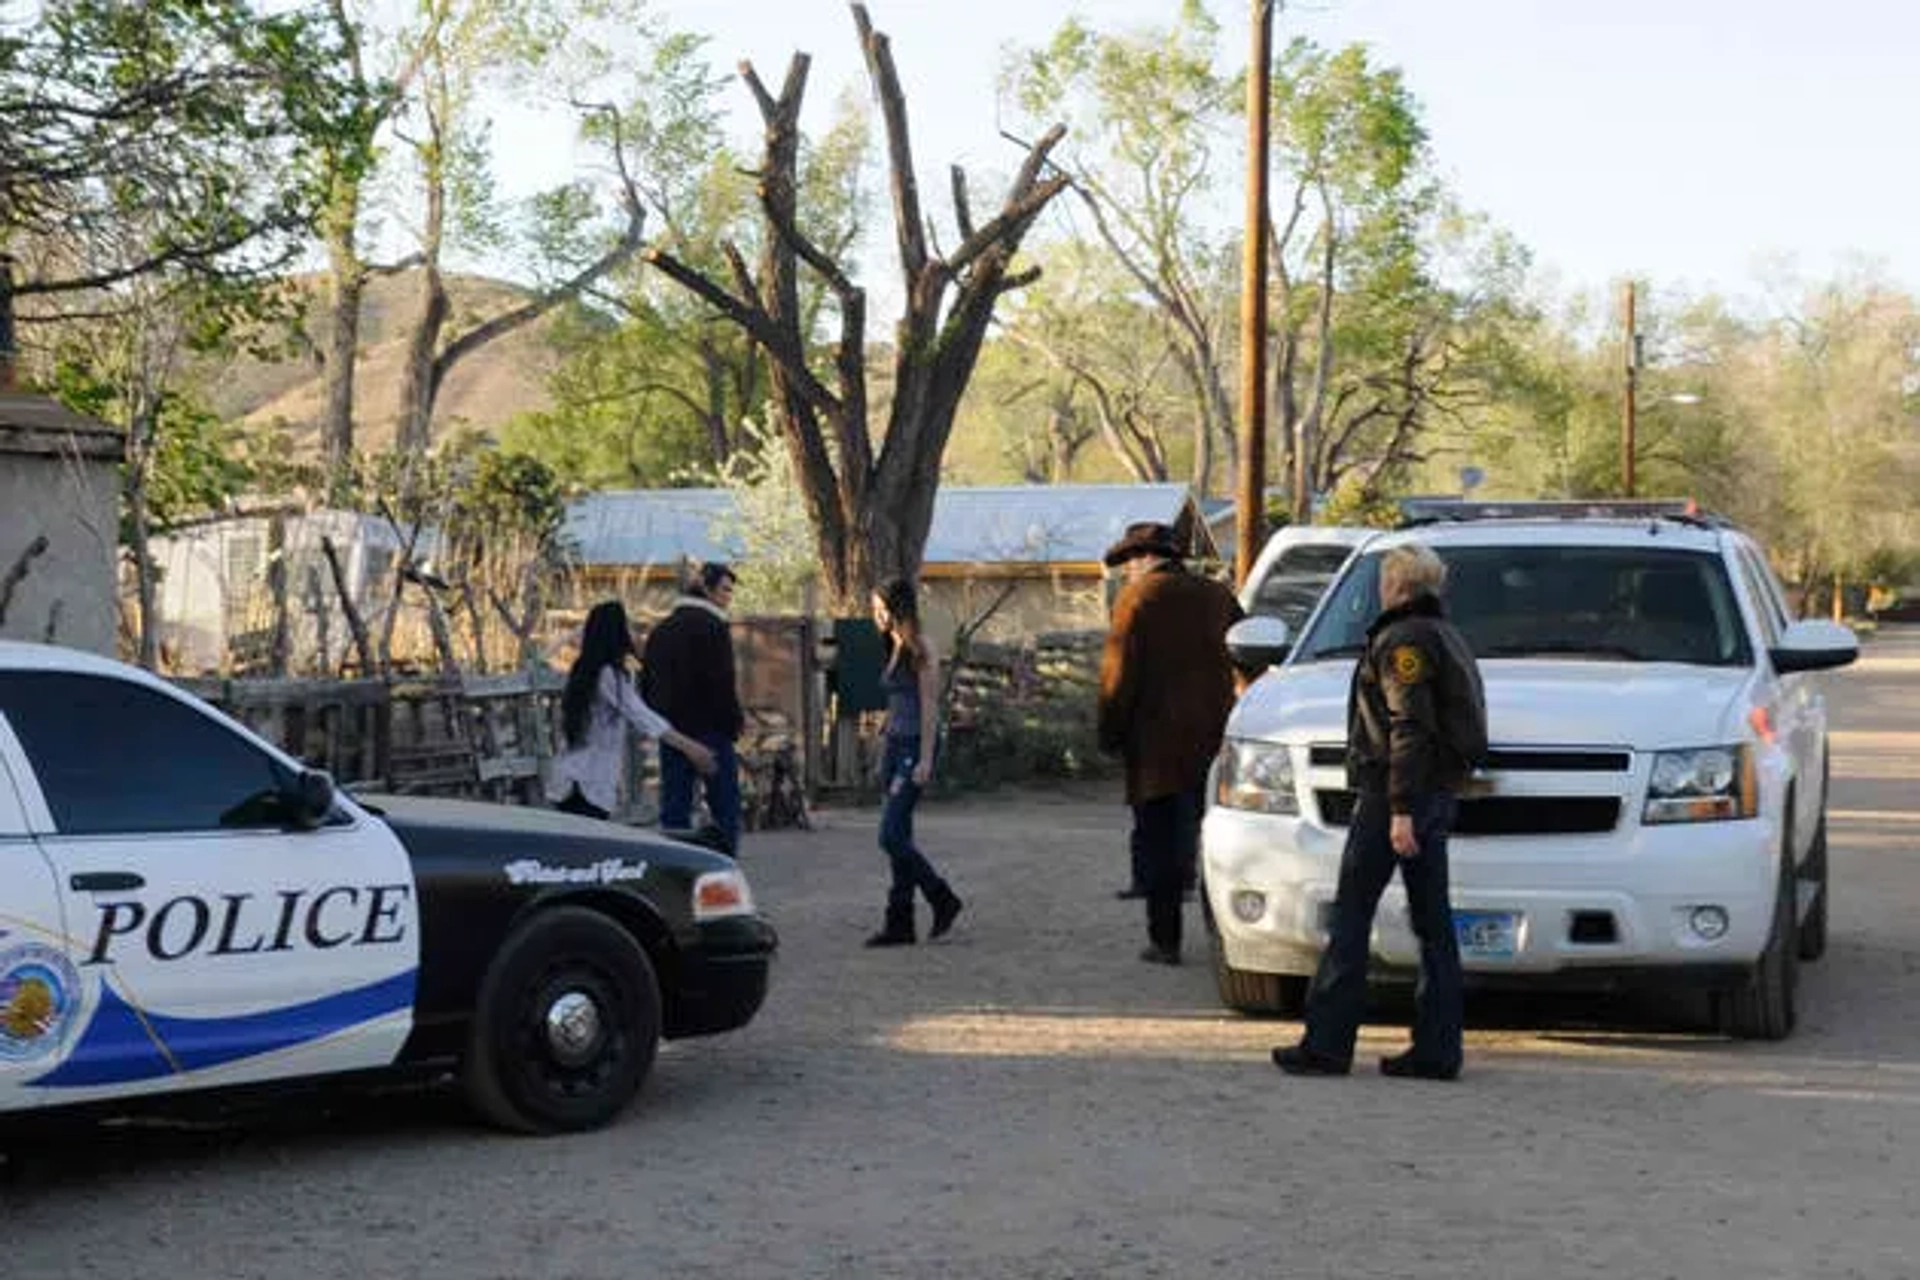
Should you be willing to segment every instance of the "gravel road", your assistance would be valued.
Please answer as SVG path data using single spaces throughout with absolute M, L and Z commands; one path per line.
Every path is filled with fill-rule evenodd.
M 884 874 L 869 812 L 825 813 L 817 832 L 754 837 L 746 861 L 785 941 L 773 998 L 746 1032 L 667 1048 L 638 1108 L 610 1131 L 552 1141 L 505 1138 L 474 1126 L 447 1096 L 405 1094 L 332 1110 L 296 1109 L 237 1128 L 90 1132 L 0 1170 L 0 1278 L 447 1278 L 1276 1276 L 1908 1277 L 1920 1273 L 1920 635 L 1890 634 L 1832 686 L 1837 707 L 1833 947 L 1802 979 L 1802 1031 L 1782 1046 L 1738 1045 L 1690 1033 L 1666 1015 L 1587 999 L 1476 1000 L 1467 1078 L 1456 1084 L 1281 1078 L 1266 1051 L 1297 1028 L 1223 1015 L 1203 964 L 1172 970 L 1139 964 L 1140 908 L 1111 897 L 1124 874 L 1124 811 L 1106 790 L 988 795 L 924 811 L 922 841 L 970 903 L 954 937 L 937 945 L 869 953 L 858 942 L 877 921 Z M 1405 1010 L 1390 999 L 1363 1038 L 1363 1055 L 1401 1045 Z

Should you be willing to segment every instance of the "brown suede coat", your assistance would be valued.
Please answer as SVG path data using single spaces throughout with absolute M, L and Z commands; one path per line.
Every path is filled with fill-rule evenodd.
M 1222 584 L 1167 565 L 1128 585 L 1117 600 L 1103 660 L 1098 725 L 1101 748 L 1125 759 L 1128 803 L 1140 804 L 1201 786 L 1218 749 L 1235 696 L 1234 673 L 1225 643 L 1225 632 L 1243 615 L 1236 599 Z

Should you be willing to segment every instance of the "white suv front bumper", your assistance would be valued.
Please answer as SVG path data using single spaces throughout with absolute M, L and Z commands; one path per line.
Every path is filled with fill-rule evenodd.
M 1448 845 L 1454 910 L 1513 913 L 1519 922 L 1512 955 L 1495 958 L 1462 955 L 1467 971 L 1478 974 L 1547 975 L 1572 971 L 1753 964 L 1764 948 L 1770 928 L 1781 842 L 1776 821 L 1766 819 L 1651 827 L 1628 821 L 1607 834 L 1454 837 Z M 1202 825 L 1203 881 L 1229 966 L 1245 971 L 1310 975 L 1324 943 L 1346 832 L 1305 819 L 1222 808 L 1211 806 Z M 1415 966 L 1420 948 L 1408 922 L 1404 893 L 1396 877 L 1384 895 L 1371 939 L 1374 958 L 1390 966 Z M 1704 938 L 1690 924 L 1696 907 L 1718 906 L 1727 913 L 1727 931 L 1716 939 Z M 1611 941 L 1575 940 L 1575 921 L 1596 922 L 1603 913 L 1613 921 Z

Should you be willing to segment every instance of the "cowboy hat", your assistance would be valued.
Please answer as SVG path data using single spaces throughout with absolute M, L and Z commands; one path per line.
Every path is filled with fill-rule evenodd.
M 1122 538 L 1105 552 L 1104 562 L 1107 567 L 1116 567 L 1139 556 L 1156 556 L 1173 560 L 1184 559 L 1184 554 L 1171 527 L 1160 522 L 1136 522 L 1128 526 Z

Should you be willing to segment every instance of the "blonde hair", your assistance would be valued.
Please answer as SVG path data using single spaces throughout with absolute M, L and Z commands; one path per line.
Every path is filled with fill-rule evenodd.
M 1422 543 L 1410 542 L 1390 549 L 1382 556 L 1382 586 L 1390 589 L 1397 586 L 1406 598 L 1424 592 L 1438 596 L 1444 588 L 1447 576 L 1447 566 L 1430 547 Z

